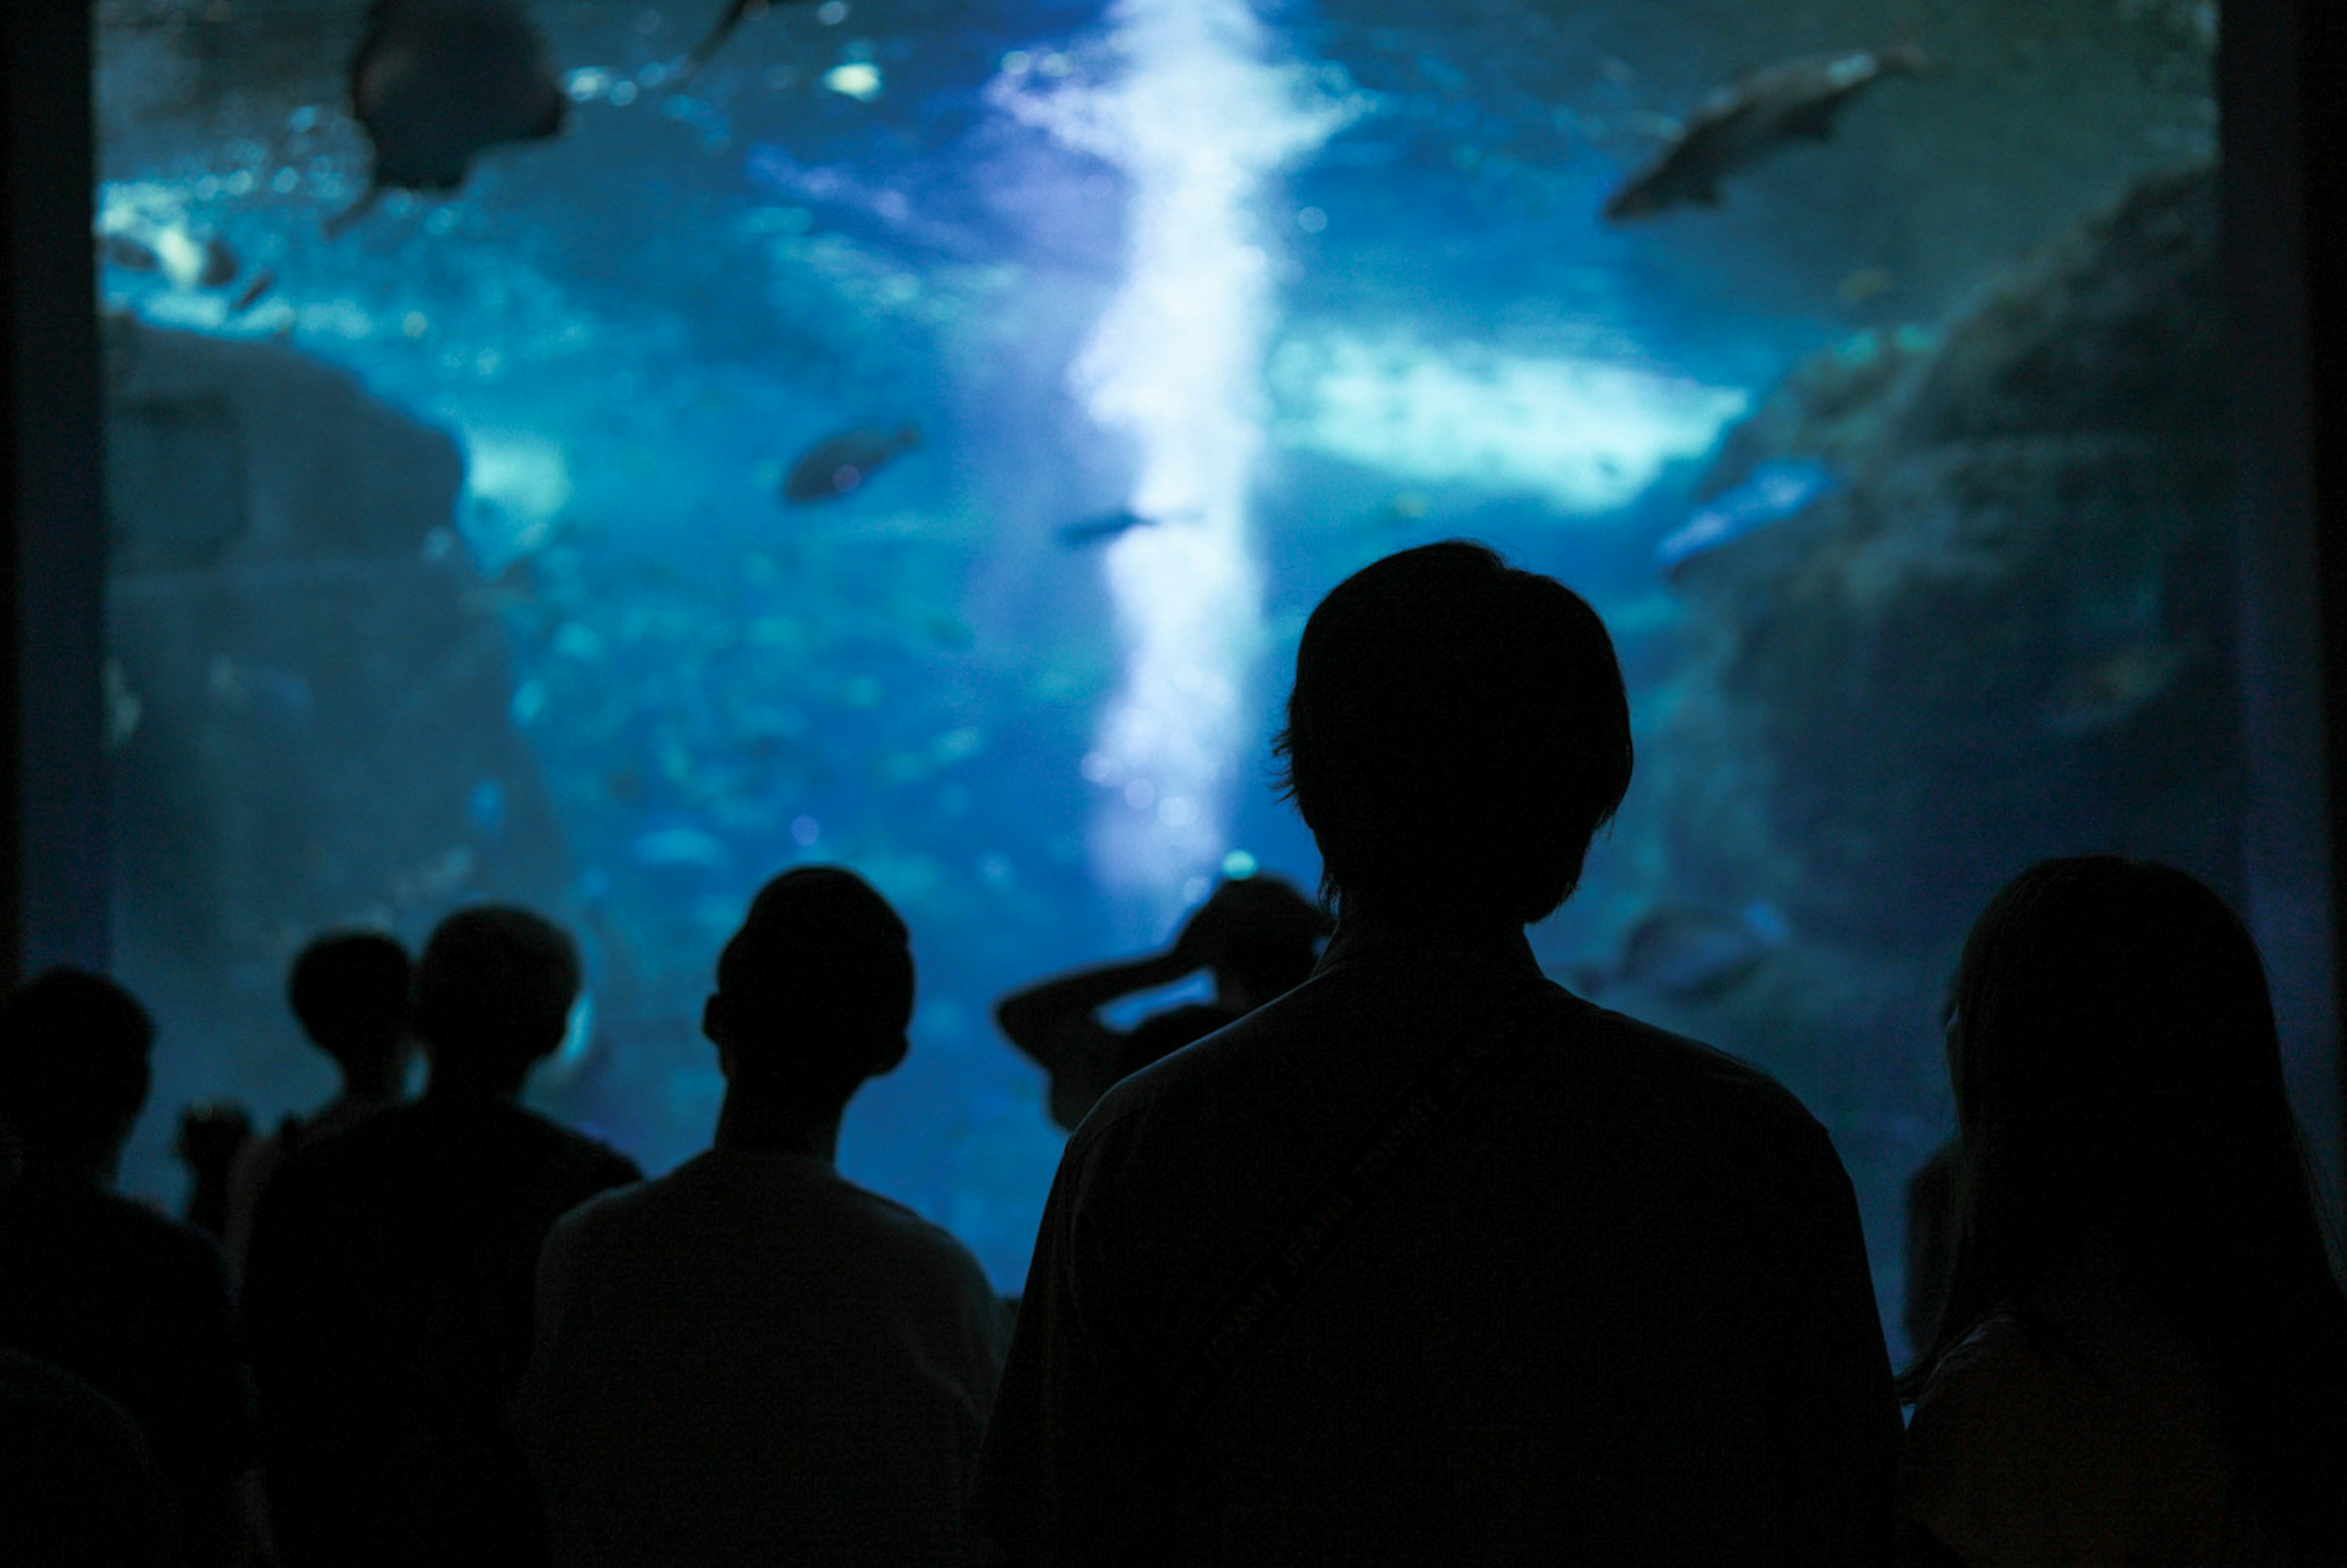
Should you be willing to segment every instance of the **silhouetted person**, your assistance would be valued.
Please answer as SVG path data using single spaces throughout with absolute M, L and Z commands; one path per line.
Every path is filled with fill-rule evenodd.
M 1909 1346 L 1918 1352 L 1933 1338 L 1945 1301 L 1949 1276 L 1952 1269 L 1958 1210 L 1959 1149 L 1952 1142 L 1935 1152 L 1908 1181 L 1904 1192 L 1905 1225 L 1903 1328 Z
M 182 1214 L 186 1224 L 220 1242 L 226 1236 L 232 1169 L 243 1151 L 254 1140 L 250 1112 L 233 1102 L 206 1101 L 190 1104 L 181 1112 L 172 1153 L 189 1172 L 191 1184 Z
M 839 1177 L 833 1165 L 842 1112 L 860 1084 L 904 1060 L 915 983 L 906 929 L 887 902 L 850 871 L 804 866 L 770 881 L 723 954 L 702 1021 L 728 1081 L 713 1148 L 664 1178 L 596 1200 L 565 1218 L 549 1236 L 538 1273 L 538 1333 L 516 1423 L 538 1482 L 557 1568 L 779 1563 L 906 1568 L 958 1562 L 962 1501 L 1008 1335 L 1001 1305 L 974 1258 L 945 1231 Z
M 212 1241 L 110 1191 L 121 1149 L 149 1092 L 153 1026 L 141 1004 L 109 979 L 76 969 L 52 969 L 15 994 L 0 1018 L 0 1345 L 60 1368 L 120 1406 L 139 1425 L 166 1489 L 176 1551 L 195 1564 L 237 1562 L 247 1540 L 247 1517 L 237 1489 L 253 1460 L 249 1388 L 235 1344 L 226 1270 Z
M 1224 882 L 1187 921 L 1163 953 L 1081 969 L 1020 990 L 997 1003 L 995 1018 L 1005 1035 L 1050 1074 L 1050 1113 L 1059 1125 L 1071 1131 L 1112 1084 L 1243 1016 L 1308 979 L 1330 925 L 1325 913 L 1277 876 L 1259 876 Z M 1171 984 L 1202 969 L 1211 971 L 1216 989 L 1213 1000 L 1185 1004 L 1154 1013 L 1129 1030 L 1113 1028 L 1097 1016 L 1100 1009 L 1127 995 Z
M 289 973 L 287 1003 L 308 1040 L 334 1062 L 340 1082 L 335 1097 L 305 1119 L 288 1115 L 272 1133 L 251 1140 L 240 1152 L 231 1175 L 224 1234 L 232 1269 L 241 1275 L 261 1194 L 280 1167 L 299 1149 L 365 1121 L 402 1102 L 413 1041 L 407 1025 L 414 968 L 405 949 L 392 938 L 374 932 L 343 932 L 322 937 L 302 948 Z
M 502 1421 L 528 1348 L 530 1272 L 548 1228 L 565 1209 L 641 1174 L 626 1157 L 520 1107 L 517 1100 L 530 1067 L 559 1046 L 581 979 L 575 948 L 565 933 L 521 908 L 481 906 L 451 916 L 436 929 L 416 968 L 412 1025 L 431 1062 L 425 1094 L 297 1152 L 269 1184 L 257 1213 L 243 1300 L 261 1393 L 268 1472 L 282 1551 L 290 1564 L 526 1564 L 540 1553 L 528 1486 Z
M 1388 557 L 1339 585 L 1304 630 L 1284 739 L 1291 792 L 1319 845 L 1339 927 L 1310 982 L 1111 1090 L 1069 1142 L 1046 1211 L 971 1508 L 992 1552 L 1034 1563 L 1839 1563 L 1874 1560 L 1887 1545 L 1898 1419 L 1851 1191 L 1823 1130 L 1772 1081 L 1731 1059 L 1574 999 L 1542 978 L 1521 928 L 1557 907 L 1628 784 L 1632 754 L 1626 701 L 1609 639 L 1589 606 L 1560 585 L 1455 541 Z
M 168 1497 L 138 1424 L 116 1403 L 84 1381 L 46 1362 L 0 1348 L 0 1543 L 12 1568 L 159 1568 L 181 1561 L 171 1536 Z
M 2099 856 L 2043 863 L 2002 889 L 1975 923 L 1961 959 L 1947 1040 L 1965 1169 L 1952 1277 L 1939 1329 L 1904 1380 L 1920 1390 L 1903 1471 L 1908 1560 L 1984 1568 L 2045 1563 L 2303 1564 L 2347 1563 L 2347 1303 L 2332 1274 L 2284 1088 L 2276 1029 L 2260 959 L 2246 928 L 2212 892 L 2173 867 Z

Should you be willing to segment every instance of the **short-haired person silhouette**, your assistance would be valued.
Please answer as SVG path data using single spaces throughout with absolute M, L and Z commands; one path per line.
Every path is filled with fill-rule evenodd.
M 1387 557 L 1338 585 L 1306 625 L 1282 746 L 1294 797 L 1320 846 L 1339 927 L 1308 983 L 1112 1089 L 1070 1141 L 1047 1206 L 971 1507 L 982 1555 L 1030 1563 L 1579 1562 L 1815 1565 L 1874 1561 L 1888 1544 L 1898 1419 L 1850 1187 L 1821 1127 L 1768 1078 L 1718 1053 L 1576 999 L 1542 979 L 1521 928 L 1557 907 L 1626 787 L 1633 761 L 1626 701 L 1608 635 L 1582 599 L 1476 545 L 1451 541 Z
M 527 1480 L 503 1419 L 528 1349 L 531 1270 L 547 1230 L 566 1209 L 641 1174 L 624 1155 L 525 1109 L 517 1102 L 529 1070 L 560 1045 L 582 980 L 577 951 L 567 934 L 527 909 L 487 905 L 452 914 L 435 929 L 415 968 L 412 1026 L 431 1063 L 425 1094 L 297 1152 L 267 1186 L 256 1215 L 243 1303 L 261 1394 L 267 1470 L 281 1551 L 288 1564 L 528 1563 L 541 1551 Z
M 1999 891 L 1974 925 L 1961 958 L 1946 1041 L 1961 1128 L 1961 1214 L 1944 1307 L 1936 1332 L 1905 1378 L 1919 1394 L 1904 1463 L 1902 1523 L 1906 1559 L 1992 1568 L 2058 1563 L 2347 1563 L 2347 1301 L 2332 1274 L 2284 1086 L 2276 1028 L 2260 959 L 2248 930 L 2211 890 L 2170 866 L 2094 856 L 2039 864 Z
M 295 1149 L 339 1132 L 401 1102 L 413 1044 L 407 1020 L 414 968 L 406 951 L 395 939 L 377 932 L 334 932 L 313 940 L 298 954 L 289 974 L 286 1001 L 307 1039 L 334 1063 L 339 1080 L 336 1097 L 307 1117 L 287 1116 L 273 1132 L 246 1141 L 231 1173 L 224 1236 L 232 1268 L 241 1275 L 260 1194 Z
M 856 1091 L 905 1059 L 915 979 L 907 930 L 884 898 L 848 870 L 809 866 L 770 881 L 723 951 L 703 1019 L 728 1084 L 712 1148 L 668 1176 L 586 1204 L 555 1226 L 539 1264 L 538 1337 L 517 1409 L 517 1430 L 538 1481 L 556 1568 L 767 1562 L 916 1567 L 958 1562 L 963 1496 L 1007 1338 L 1001 1302 L 968 1251 L 936 1225 L 840 1178 L 833 1165 L 841 1117 Z
M 1112 1084 L 1271 1000 L 1308 979 L 1330 925 L 1325 913 L 1279 876 L 1257 875 L 1224 880 L 1188 918 L 1167 949 L 1129 960 L 1092 966 L 1021 989 L 996 1004 L 997 1024 L 1020 1050 L 1049 1072 L 1048 1105 L 1054 1122 L 1071 1131 Z M 1214 996 L 1156 1012 L 1130 1029 L 1117 1029 L 1097 1017 L 1100 1009 L 1125 996 L 1171 984 L 1203 969 L 1213 977 Z
M 120 1152 L 149 1093 L 154 1027 L 147 1009 L 113 980 L 78 969 L 46 971 L 14 996 L 0 1015 L 0 1345 L 62 1368 L 115 1402 L 139 1425 L 169 1497 L 176 1556 L 196 1565 L 241 1562 L 250 1530 L 240 1491 L 255 1457 L 248 1388 L 232 1327 L 228 1280 L 216 1244 L 111 1190 Z

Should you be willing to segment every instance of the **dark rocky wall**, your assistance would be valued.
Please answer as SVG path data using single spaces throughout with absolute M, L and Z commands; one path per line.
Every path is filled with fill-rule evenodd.
M 1696 645 L 1683 703 L 1660 745 L 1681 759 L 1676 853 L 1743 886 L 1759 886 L 1814 934 L 1919 954 L 1944 949 L 1998 881 L 2039 856 L 2100 848 L 2174 859 L 2236 893 L 2242 795 L 2227 505 L 2230 456 L 2220 415 L 2213 174 L 2200 169 L 2147 180 L 1983 292 L 1939 337 L 1862 338 L 1805 364 L 1727 445 L 1709 486 L 1724 489 L 1766 456 L 1820 456 L 1847 472 L 1849 486 L 1790 522 L 1745 537 L 1689 563 L 1682 578 Z M 1717 834 L 1723 812 L 1745 832 Z
M 487 895 L 557 907 L 567 887 L 566 856 L 534 759 L 507 717 L 514 693 L 505 635 L 448 528 L 465 466 L 451 437 L 373 398 L 351 374 L 282 346 L 158 329 L 118 315 L 105 323 L 109 374 L 109 692 L 121 974 L 163 1014 L 157 1105 L 174 1106 L 190 1092 L 241 1095 L 271 1113 L 298 1084 L 323 1076 L 297 1044 L 281 999 L 286 963 L 303 940 L 332 925 L 381 925 L 414 940 L 453 903 Z M 163 1118 L 149 1118 L 144 1142 L 164 1137 Z

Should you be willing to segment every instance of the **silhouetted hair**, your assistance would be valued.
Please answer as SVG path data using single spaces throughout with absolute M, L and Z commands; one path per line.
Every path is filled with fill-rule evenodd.
M 122 987 L 103 976 L 68 967 L 48 969 L 15 993 L 0 1011 L 0 1116 L 9 1121 L 34 1157 L 87 1158 L 109 1153 L 135 1120 L 149 1092 L 154 1024 L 146 1009 Z
M 452 913 L 434 930 L 415 968 L 411 1025 L 432 1050 L 434 1071 L 486 1070 L 494 1073 L 525 1066 L 559 1048 L 582 982 L 577 947 L 566 932 L 535 913 L 513 906 L 484 905 Z
M 2032 1298 L 2089 1237 L 2113 1244 L 2128 1277 L 2174 1322 L 2219 1382 L 2232 1451 L 2252 1481 L 2269 1485 L 2287 1526 L 2324 1562 L 2347 1546 L 2347 1304 L 2332 1275 L 2281 1071 L 2277 1032 L 2261 965 L 2250 933 L 2213 891 L 2169 866 L 2098 856 L 2045 862 L 2022 874 L 1993 897 L 1969 934 L 1956 979 L 1948 1049 L 1962 1133 L 1961 1215 L 1946 1301 L 1933 1340 L 1901 1381 L 1911 1398 L 1950 1350 L 1992 1316 L 2008 1312 L 2040 1338 L 2052 1337 Z
M 323 936 L 306 946 L 295 958 L 288 981 L 288 1004 L 310 1039 L 341 1064 L 363 1067 L 377 1065 L 396 1052 L 407 1022 L 414 968 L 405 949 L 389 937 L 372 932 L 346 932 Z
M 854 872 L 834 866 L 796 866 L 771 880 L 759 891 L 741 927 L 723 948 L 716 968 L 718 999 L 733 1023 L 727 1043 L 742 1073 L 791 1082 L 818 1095 L 845 1097 L 869 1076 L 889 1070 L 901 1057 L 913 1007 L 915 977 L 907 928 L 886 899 Z
M 1589 843 L 1619 805 L 1633 773 L 1627 697 L 1610 639 L 1591 606 L 1556 580 L 1509 567 L 1489 548 L 1458 539 L 1390 555 L 1345 579 L 1315 610 L 1302 635 L 1286 728 L 1274 745 L 1286 761 L 1284 782 L 1324 856 L 1323 894 L 1339 906 L 1367 899 L 1389 920 L 1532 922 L 1551 913 L 1577 885 Z

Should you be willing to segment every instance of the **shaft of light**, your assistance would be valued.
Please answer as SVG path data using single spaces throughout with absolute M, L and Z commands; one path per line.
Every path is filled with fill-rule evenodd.
M 1130 509 L 1162 522 L 1118 537 L 1103 562 L 1125 653 L 1123 680 L 1106 713 L 1085 774 L 1107 792 L 1092 829 L 1092 863 L 1102 883 L 1161 920 L 1197 897 L 1227 847 L 1229 797 L 1254 735 L 1249 691 L 1263 637 L 1259 573 L 1250 544 L 1247 509 L 1254 467 L 1265 443 L 1262 365 L 1274 282 L 1257 210 L 1268 178 L 1343 125 L 1358 106 L 1311 91 L 1296 70 L 1266 62 L 1264 30 L 1244 0 L 1122 0 L 1110 13 L 1126 72 L 1115 85 L 1085 95 L 1054 128 L 1122 166 L 1130 179 L 1130 271 L 1072 372 L 1073 386 L 1098 424 L 1130 439 L 1138 460 Z

